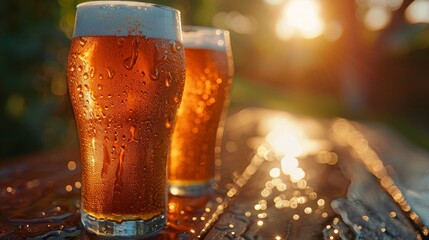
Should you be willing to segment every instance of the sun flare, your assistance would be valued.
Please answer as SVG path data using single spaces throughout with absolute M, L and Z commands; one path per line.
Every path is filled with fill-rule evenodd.
M 320 3 L 315 0 L 290 0 L 285 6 L 282 13 L 281 17 L 278 22 L 276 28 L 276 32 L 278 37 L 285 40 L 289 39 L 296 35 L 306 38 L 310 39 L 315 38 L 319 36 L 323 33 L 324 27 L 324 22 L 320 15 Z

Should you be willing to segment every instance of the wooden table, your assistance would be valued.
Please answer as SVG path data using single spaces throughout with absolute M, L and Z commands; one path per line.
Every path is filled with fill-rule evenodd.
M 407 196 L 407 187 L 399 176 L 402 162 L 390 161 L 392 152 L 398 157 L 399 148 L 410 149 L 401 138 L 387 129 L 354 123 L 343 119 L 316 119 L 297 116 L 282 112 L 260 109 L 245 109 L 227 117 L 221 153 L 222 166 L 218 166 L 216 191 L 211 194 L 193 198 L 170 196 L 168 208 L 168 225 L 162 232 L 150 239 L 374 239 L 423 239 L 427 237 L 423 216 L 414 210 L 422 206 L 399 196 Z M 81 186 L 79 152 L 71 150 L 59 150 L 30 155 L 0 164 L 0 239 L 98 239 L 84 230 L 80 224 L 79 203 Z M 395 150 L 388 150 L 391 143 L 397 144 Z M 429 169 L 425 162 L 421 161 L 419 166 Z M 396 176 L 390 176 L 394 169 Z

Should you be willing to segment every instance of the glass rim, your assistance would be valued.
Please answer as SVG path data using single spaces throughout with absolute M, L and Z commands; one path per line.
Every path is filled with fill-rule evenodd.
M 183 44 L 185 48 L 194 49 L 206 49 L 223 51 L 227 51 L 231 48 L 230 37 L 230 32 L 227 30 L 219 28 L 203 26 L 183 25 L 182 30 Z
M 77 5 L 76 8 L 78 8 L 88 6 L 116 6 L 135 7 L 153 7 L 170 11 L 180 13 L 180 10 L 174 8 L 169 6 L 145 2 L 129 1 L 87 1 L 89 2 L 84 2 Z
M 229 33 L 229 30 L 220 28 L 206 26 L 192 25 L 182 25 L 182 30 L 184 33 L 187 32 L 204 31 L 209 32 L 213 32 L 220 31 L 224 33 Z

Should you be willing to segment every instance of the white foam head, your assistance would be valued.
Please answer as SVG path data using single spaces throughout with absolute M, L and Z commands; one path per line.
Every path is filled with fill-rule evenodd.
M 141 2 L 119 1 L 94 1 L 80 4 L 77 6 L 75 26 L 74 30 L 73 37 L 88 36 L 145 36 L 151 38 L 159 38 L 182 41 L 182 37 L 180 16 L 180 12 L 176 9 L 164 6 Z
M 224 51 L 230 49 L 230 44 L 229 31 L 221 29 L 207 27 L 197 26 L 183 26 L 183 43 L 185 48 L 207 49 Z

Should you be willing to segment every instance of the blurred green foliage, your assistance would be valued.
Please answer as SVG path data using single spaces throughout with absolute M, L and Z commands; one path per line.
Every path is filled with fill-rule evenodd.
M 60 143 L 67 145 L 75 140 L 69 138 L 76 135 L 70 133 L 73 124 L 70 120 L 72 114 L 69 106 L 65 83 L 64 64 L 67 54 L 68 39 L 58 27 L 60 17 L 59 6 L 55 1 L 48 0 L 32 1 L 19 0 L 15 1 L 0 1 L 0 70 L 1 74 L 0 83 L 0 159 L 10 156 L 56 146 Z

